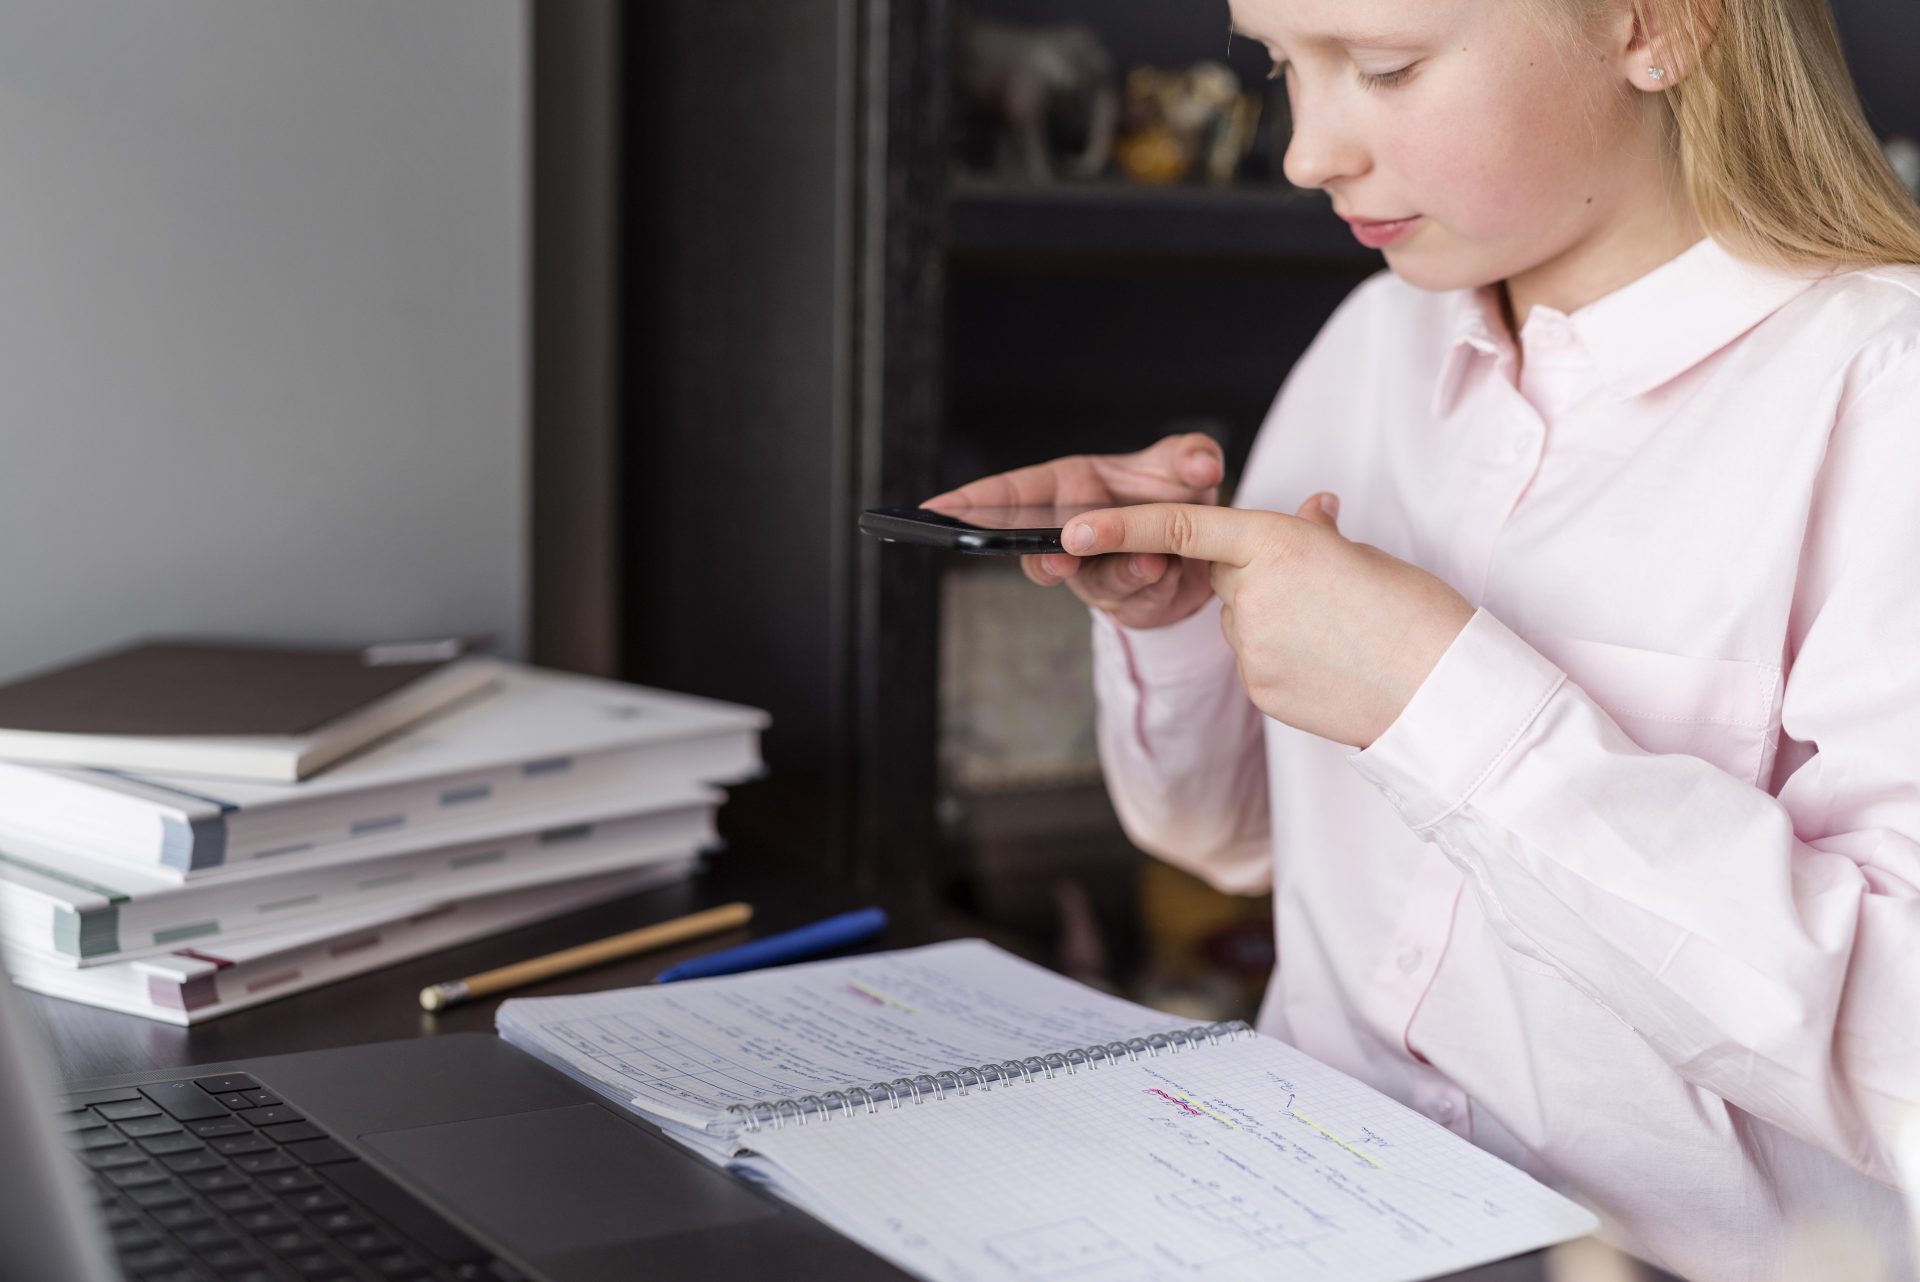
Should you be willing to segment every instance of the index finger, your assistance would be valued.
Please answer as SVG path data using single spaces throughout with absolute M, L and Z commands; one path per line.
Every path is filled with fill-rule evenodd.
M 1272 522 L 1282 517 L 1270 512 L 1181 503 L 1153 503 L 1086 513 L 1069 522 L 1062 535 L 1063 548 L 1076 556 L 1087 557 L 1112 553 L 1156 553 L 1235 566 L 1248 566 L 1271 531 Z
M 951 513 L 970 507 L 1046 507 L 1085 503 L 1107 503 L 1112 501 L 1104 485 L 1083 459 L 1075 457 L 1050 461 L 983 478 L 924 501 L 920 506 Z

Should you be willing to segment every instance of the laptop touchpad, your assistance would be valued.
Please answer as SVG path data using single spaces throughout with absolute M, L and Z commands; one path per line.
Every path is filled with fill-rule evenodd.
M 361 1136 L 362 1143 L 481 1228 L 529 1256 L 543 1256 L 733 1224 L 780 1213 L 773 1206 L 697 1156 L 625 1122 L 602 1106 L 584 1104 Z

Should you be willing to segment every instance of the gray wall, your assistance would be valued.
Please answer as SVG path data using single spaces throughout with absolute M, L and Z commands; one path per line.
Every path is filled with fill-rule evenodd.
M 487 631 L 518 653 L 526 630 L 528 34 L 524 0 L 0 0 L 0 678 L 133 635 L 169 631 L 326 641 Z

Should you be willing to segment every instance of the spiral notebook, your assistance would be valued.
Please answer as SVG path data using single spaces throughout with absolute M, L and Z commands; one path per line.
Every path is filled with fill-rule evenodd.
M 1596 1229 L 1589 1212 L 1426 1118 L 1282 1043 L 1237 1024 L 1195 1026 L 1082 986 L 976 940 L 680 984 L 503 1003 L 497 1016 L 501 1036 L 654 1122 L 692 1149 L 756 1181 L 916 1275 L 945 1282 L 1300 1278 L 1368 1282 L 1410 1282 L 1546 1246 Z

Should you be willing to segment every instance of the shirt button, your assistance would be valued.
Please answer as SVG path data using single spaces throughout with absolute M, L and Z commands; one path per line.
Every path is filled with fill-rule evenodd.
M 1423 959 L 1423 951 L 1416 947 L 1409 947 L 1398 954 L 1395 960 L 1396 967 L 1403 973 L 1411 974 L 1419 967 Z
M 1429 1107 L 1433 1116 L 1444 1123 L 1453 1117 L 1455 1110 L 1454 1102 L 1448 1098 L 1442 1097 L 1434 1101 Z

